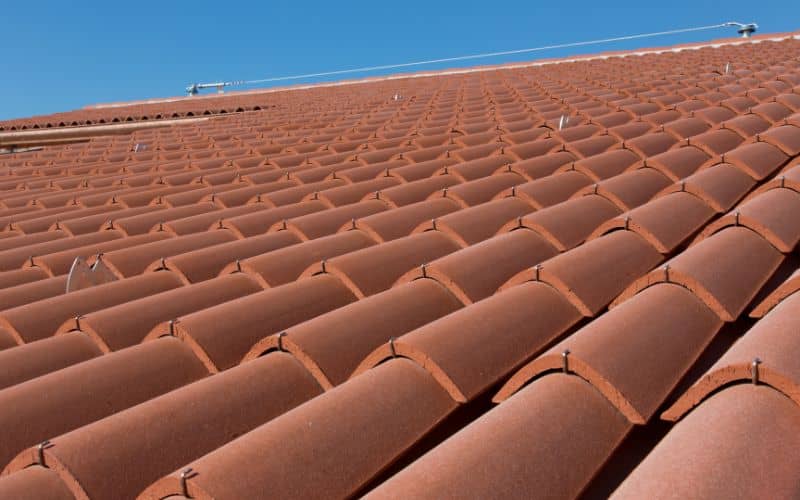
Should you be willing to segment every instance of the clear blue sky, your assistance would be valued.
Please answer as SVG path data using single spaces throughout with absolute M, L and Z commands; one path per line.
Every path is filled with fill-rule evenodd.
M 619 2 L 573 1 L 486 1 L 482 2 L 433 0 L 367 1 L 297 1 L 263 0 L 259 2 L 143 0 L 128 2 L 109 0 L 103 1 L 4 1 L 0 15 L 0 120 L 79 108 L 88 104 L 178 95 L 192 81 L 244 80 L 497 51 L 720 23 L 729 20 L 760 23 L 761 33 L 800 30 L 800 2 L 789 0 L 731 0 L 723 2 L 672 0 L 657 2 L 642 0 Z M 421 67 L 416 70 L 486 64 L 705 40 L 735 34 L 734 29 L 710 31 L 508 57 Z

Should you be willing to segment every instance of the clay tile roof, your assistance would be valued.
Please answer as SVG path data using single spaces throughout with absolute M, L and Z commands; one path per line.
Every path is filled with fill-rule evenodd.
M 236 498 L 269 495 L 278 498 L 532 497 L 542 490 L 555 497 L 680 498 L 798 497 L 794 437 L 800 433 L 800 369 L 796 361 L 800 279 L 795 252 L 800 241 L 800 40 L 792 33 L 567 58 L 111 105 L 0 122 L 0 465 L 0 498 Z

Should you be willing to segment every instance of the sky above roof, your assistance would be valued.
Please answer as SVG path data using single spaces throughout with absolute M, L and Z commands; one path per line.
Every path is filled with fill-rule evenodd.
M 677 0 L 666 2 L 623 1 L 612 4 L 587 1 L 557 2 L 506 1 L 501 3 L 406 0 L 402 2 L 305 2 L 272 0 L 268 2 L 142 1 L 132 2 L 12 2 L 4 6 L 0 21 L 3 76 L 0 80 L 0 120 L 70 110 L 90 104 L 180 95 L 189 83 L 225 80 L 247 80 L 517 49 L 737 21 L 759 23 L 759 34 L 800 30 L 800 4 L 785 1 L 728 0 L 723 10 L 717 3 Z M 398 71 L 441 69 L 694 42 L 735 35 L 735 29 L 730 28 L 462 62 L 427 65 Z M 303 80 L 294 83 L 333 80 L 390 73 L 386 71 Z

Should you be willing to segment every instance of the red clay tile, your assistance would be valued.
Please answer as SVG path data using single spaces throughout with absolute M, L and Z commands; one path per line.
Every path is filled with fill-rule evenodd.
M 175 237 L 111 251 L 102 254 L 100 260 L 109 271 L 119 278 L 135 276 L 144 272 L 152 264 L 161 259 L 193 250 L 232 241 L 237 239 L 230 231 L 209 231 L 206 232 Z
M 241 215 L 222 220 L 219 226 L 230 231 L 239 238 L 248 238 L 266 233 L 274 224 L 288 219 L 322 211 L 330 208 L 324 203 L 317 200 L 311 200 L 284 206 L 273 208 L 263 212 Z
M 793 294 L 779 303 L 742 337 L 688 390 L 661 417 L 674 422 L 690 411 L 713 393 L 736 383 L 749 383 L 766 385 L 782 393 L 796 403 L 800 402 L 800 369 L 796 357 L 792 355 L 796 348 L 797 341 L 794 335 L 798 321 L 796 309 L 800 301 L 800 295 Z
M 286 220 L 273 226 L 270 231 L 283 230 L 288 230 L 294 233 L 300 241 L 304 241 L 334 234 L 348 221 L 387 211 L 387 205 L 379 200 L 366 200 L 360 202 L 305 215 Z
M 257 358 L 275 350 L 282 350 L 290 353 L 297 358 L 326 390 L 345 382 L 366 356 L 372 351 L 393 338 L 400 336 L 456 310 L 462 306 L 454 296 L 438 283 L 432 280 L 416 280 L 363 299 L 289 328 L 283 333 L 265 338 L 254 345 L 246 356 L 245 361 Z
M 51 469 L 36 465 L 19 471 L 13 474 L 0 479 L 0 497 L 19 500 L 71 500 L 75 498 L 65 483 L 59 478 L 58 473 Z
M 69 335 L 49 338 L 21 345 L 14 348 L 0 351 L 0 362 L 4 368 L 0 376 L 0 389 L 4 389 L 37 377 L 93 358 L 102 354 L 100 350 L 91 339 L 83 335 Z
M 244 274 L 239 273 L 224 276 L 195 285 L 177 288 L 99 310 L 65 322 L 56 332 L 57 336 L 79 331 L 91 337 L 103 352 L 115 351 L 141 342 L 153 328 L 163 322 L 263 290 L 254 279 Z M 124 319 L 132 317 L 138 318 L 136 322 L 129 322 Z
M 64 294 L 67 286 L 67 275 L 58 277 L 48 278 L 0 290 L 0 309 L 4 310 L 58 295 Z
M 242 184 L 241 188 L 225 191 L 221 193 L 209 194 L 200 200 L 203 201 L 211 201 L 220 207 L 227 208 L 244 205 L 250 201 L 254 196 L 265 195 L 273 191 L 279 191 L 297 186 L 298 182 L 294 180 L 281 180 L 265 184 L 259 184 L 252 186 Z
M 39 257 L 33 257 L 23 266 L 28 267 L 36 267 L 45 271 L 51 276 L 63 275 L 69 273 L 74 263 L 77 258 L 88 259 L 97 255 L 121 249 L 130 249 L 140 245 L 163 241 L 172 237 L 166 233 L 151 233 L 128 237 L 97 244 L 84 246 L 52 253 Z
M 485 240 L 496 234 L 505 224 L 535 210 L 529 204 L 516 197 L 505 197 L 454 212 L 421 224 L 414 231 L 415 233 L 433 230 L 442 231 L 459 244 L 465 247 Z
M 564 145 L 564 150 L 572 153 L 578 157 L 584 159 L 599 154 L 619 145 L 618 141 L 614 138 L 605 134 L 604 136 L 596 136 L 572 142 Z
M 134 497 L 152 482 L 180 466 L 205 454 L 321 393 L 319 386 L 297 361 L 285 354 L 278 353 L 217 375 L 200 380 L 169 393 L 52 439 L 44 458 L 49 467 L 59 472 L 77 497 L 98 498 L 113 498 Z M 98 441 L 117 450 L 113 462 L 102 454 L 95 453 Z M 171 442 L 172 446 L 164 447 L 163 442 Z M 141 440 L 142 435 L 150 436 L 147 440 Z
M 731 209 L 734 205 L 738 201 L 750 191 L 755 184 L 755 180 L 740 169 L 729 164 L 721 163 L 700 171 L 664 190 L 661 195 L 669 193 L 686 191 L 697 196 L 718 212 L 725 212 Z
M 753 113 L 758 115 L 772 123 L 776 123 L 786 118 L 792 114 L 792 110 L 778 102 L 769 102 L 755 105 L 749 110 Z
M 778 250 L 785 253 L 792 252 L 800 239 L 800 222 L 795 216 L 800 209 L 800 194 L 790 189 L 777 188 L 768 190 L 754 197 L 737 207 L 734 212 L 727 214 L 708 226 L 701 234 L 699 239 L 704 239 L 728 226 L 743 226 L 751 229 L 760 235 L 769 242 Z
M 73 248 L 115 240 L 123 238 L 123 234 L 117 231 L 103 231 L 75 237 L 64 238 L 11 248 L 0 252 L 0 271 L 7 271 L 19 268 L 32 256 L 43 255 Z
M 413 163 L 403 166 L 391 169 L 389 175 L 396 177 L 407 182 L 411 182 L 417 180 L 425 179 L 447 166 L 459 163 L 455 158 L 443 158 L 426 161 Z
M 641 168 L 615 176 L 581 190 L 575 196 L 583 196 L 588 194 L 599 195 L 609 200 L 622 210 L 629 210 L 645 203 L 660 191 L 670 185 L 669 179 L 658 171 L 650 168 Z
M 513 394 L 533 378 L 560 369 L 588 381 L 634 424 L 646 424 L 722 326 L 722 321 L 687 289 L 669 284 L 658 284 L 642 292 L 562 341 L 515 374 L 494 399 L 501 401 Z
M 711 125 L 715 125 L 735 117 L 736 113 L 727 108 L 719 106 L 714 106 L 712 107 L 708 107 L 694 111 L 691 115 L 703 119 Z
M 642 158 L 644 158 L 665 152 L 672 147 L 678 142 L 676 138 L 665 132 L 653 132 L 628 140 L 623 143 L 624 147 L 636 153 Z
M 156 339 L 164 335 L 172 334 L 185 341 L 213 374 L 236 365 L 254 344 L 263 338 L 299 323 L 354 301 L 356 297 L 335 277 L 323 274 L 245 296 L 180 317 L 171 324 L 162 324 L 153 329 L 147 338 Z
M 215 223 L 219 223 L 221 220 L 267 210 L 270 208 L 260 204 L 254 204 L 222 209 L 181 218 L 161 223 L 151 229 L 151 232 L 164 231 L 176 235 L 187 235 L 205 231 Z
M 323 273 L 335 276 L 345 284 L 357 298 L 363 298 L 388 289 L 409 270 L 458 250 L 459 246 L 452 240 L 441 232 L 431 231 L 413 235 L 334 257 L 313 265 L 303 272 L 303 276 L 312 276 Z
M 562 142 L 554 138 L 543 138 L 505 148 L 504 152 L 510 157 L 519 161 L 530 160 L 544 156 L 562 147 Z
M 384 201 L 388 203 L 393 207 L 401 207 L 422 201 L 432 194 L 441 190 L 460 183 L 460 181 L 457 177 L 450 175 L 439 175 L 424 179 L 410 182 L 378 191 L 371 195 L 367 195 L 364 199 L 376 198 Z
M 710 220 L 714 215 L 714 210 L 699 198 L 691 194 L 683 192 L 674 192 L 656 199 L 610 220 L 597 228 L 589 238 L 592 239 L 617 229 L 624 229 L 633 231 L 640 235 L 662 254 L 667 254 L 673 251 Z
M 359 367 L 358 374 L 395 354 L 412 359 L 428 370 L 456 401 L 464 402 L 473 399 L 493 385 L 515 367 L 540 351 L 548 343 L 578 321 L 580 314 L 561 294 L 549 286 L 539 283 L 526 283 L 510 290 L 495 295 L 426 325 L 373 352 Z
M 721 126 L 727 129 L 732 130 L 745 138 L 750 138 L 766 130 L 770 127 L 770 123 L 764 120 L 757 115 L 753 114 L 745 114 L 724 122 Z
M 439 282 L 449 290 L 465 304 L 470 304 L 490 296 L 511 277 L 523 269 L 534 265 L 551 257 L 557 253 L 556 249 L 537 233 L 526 230 L 519 230 L 497 236 L 437 259 L 404 275 L 401 281 L 429 278 Z M 491 272 L 480 270 L 489 268 Z
M 407 205 L 381 213 L 370 215 L 357 219 L 350 225 L 345 224 L 340 230 L 357 229 L 363 231 L 379 242 L 386 242 L 410 235 L 419 224 L 458 211 L 461 205 L 449 198 L 439 197 Z
M 498 195 L 497 198 L 508 196 L 513 196 L 521 198 L 535 208 L 539 209 L 553 205 L 564 201 L 585 186 L 591 184 L 591 179 L 583 173 L 576 171 L 568 171 L 518 185 Z
M 318 199 L 329 204 L 331 207 L 338 207 L 357 202 L 369 194 L 402 184 L 400 180 L 394 177 L 388 177 L 384 176 L 372 180 L 362 181 L 355 184 L 348 185 L 327 189 L 311 195 L 307 195 L 306 199 Z
M 770 388 L 743 383 L 718 392 L 678 424 L 671 431 L 623 482 L 611 498 L 617 499 L 666 498 L 792 498 L 800 493 L 792 472 L 798 467 L 798 455 L 792 451 L 799 445 L 800 414 L 796 404 Z M 754 446 L 754 442 L 765 446 Z
M 757 180 L 762 180 L 777 170 L 785 163 L 788 158 L 781 150 L 765 142 L 756 142 L 739 147 L 725 154 L 723 158 L 724 162 L 734 165 L 752 177 Z
M 214 498 L 222 494 L 237 498 L 251 497 L 269 489 L 272 498 L 305 498 L 327 496 L 338 498 L 351 496 L 422 438 L 454 410 L 456 404 L 425 370 L 409 360 L 394 359 L 319 396 L 195 461 L 188 464 L 197 474 L 185 483 L 192 498 Z M 180 472 L 176 471 L 151 485 L 140 497 L 148 499 L 161 498 L 181 492 Z M 318 473 L 309 477 L 305 464 L 313 462 Z M 268 443 L 282 443 L 280 454 L 274 454 Z M 247 472 L 246 480 L 241 476 L 242 470 Z M 386 428 L 396 429 L 388 434 Z
M 749 229 L 738 227 L 728 227 L 695 245 L 669 261 L 662 267 L 639 279 L 624 292 L 614 303 L 618 304 L 649 286 L 662 282 L 677 283 L 689 289 L 724 321 L 735 321 L 763 285 L 767 281 L 783 260 L 783 256 L 761 237 Z M 731 280 L 737 284 L 732 287 Z
M 0 397 L 3 407 L 15 407 L 14 413 L 0 413 L 0 436 L 0 463 L 6 464 L 20 452 L 49 438 L 79 427 L 206 376 L 208 372 L 185 344 L 175 339 L 160 339 L 159 341 L 135 346 L 115 353 L 98 357 L 0 391 Z M 23 453 L 17 460 L 29 465 L 31 457 L 36 462 L 35 453 Z M 25 426 L 16 425 L 20 418 L 26 422 Z M 15 468 L 12 462 L 8 467 L 10 471 Z M 127 390 L 119 391 L 124 386 Z
M 620 209 L 603 197 L 594 195 L 588 195 L 575 198 L 546 208 L 523 217 L 517 223 L 511 222 L 506 225 L 505 230 L 510 230 L 519 225 L 537 232 L 557 249 L 562 252 L 579 245 L 602 223 L 620 214 Z
M 535 267 L 521 272 L 506 283 L 503 288 L 513 287 L 528 281 L 540 281 L 549 284 L 561 293 L 585 316 L 594 316 L 604 308 L 621 292 L 636 279 L 643 275 L 662 260 L 660 254 L 641 237 L 630 231 L 617 231 L 588 242 L 565 253 L 554 257 Z
M 696 117 L 688 117 L 663 124 L 663 130 L 678 139 L 682 140 L 708 131 L 712 127 L 706 121 Z
M 697 147 L 712 156 L 725 154 L 737 147 L 743 142 L 743 138 L 738 134 L 730 130 L 724 129 L 716 129 L 692 137 L 686 140 L 688 145 Z
M 148 213 L 119 218 L 112 216 L 108 217 L 108 222 L 103 225 L 102 229 L 112 229 L 120 231 L 129 236 L 137 235 L 146 233 L 155 227 L 158 228 L 161 223 L 205 213 L 217 211 L 220 209 L 212 203 L 200 203 L 198 204 L 166 209 Z
M 596 390 L 580 378 L 554 373 L 535 381 L 498 407 L 490 411 L 366 495 L 369 500 L 396 498 L 529 498 L 533 491 L 546 492 L 554 498 L 577 498 L 631 428 L 627 420 Z
M 466 182 L 446 189 L 446 196 L 459 202 L 462 206 L 467 207 L 473 206 L 490 201 L 499 193 L 504 190 L 511 187 L 525 182 L 524 178 L 517 174 L 512 172 L 506 173 L 498 173 L 482 178 Z M 431 198 L 435 197 L 438 194 L 434 193 Z
M 311 265 L 323 259 L 327 259 L 375 245 L 375 241 L 362 231 L 348 231 L 285 247 L 235 262 L 227 266 L 221 273 L 228 273 L 241 271 L 253 276 L 263 287 L 274 287 L 294 281 Z
M 569 169 L 578 171 L 585 174 L 593 180 L 598 181 L 618 175 L 637 164 L 639 161 L 639 157 L 630 151 L 622 149 L 605 152 L 586 159 L 578 160 L 569 168 L 565 166 L 560 169 L 565 171 Z
M 560 151 L 542 156 L 512 163 L 507 167 L 508 171 L 512 171 L 517 173 L 529 180 L 533 180 L 545 177 L 551 175 L 560 167 L 571 163 L 575 160 L 575 156 L 565 151 Z
M 19 247 L 52 241 L 60 239 L 66 238 L 70 235 L 62 230 L 52 230 L 47 232 L 24 235 L 15 231 L 0 232 L 4 236 L 0 237 L 0 252 Z
M 41 268 L 34 267 L 1 272 L 0 273 L 0 289 L 4 289 L 23 284 L 41 280 L 50 277 L 51 275 Z
M 700 149 L 690 146 L 670 150 L 663 153 L 646 158 L 643 162 L 644 167 L 654 168 L 674 181 L 678 181 L 694 173 L 711 158 Z
M 171 273 L 155 273 L 113 282 L 69 293 L 56 296 L 4 310 L 0 314 L 0 325 L 18 338 L 20 342 L 31 342 L 53 335 L 58 327 L 69 318 L 73 317 L 177 287 L 182 284 L 178 278 Z
M 800 152 L 800 128 L 792 125 L 786 125 L 784 126 L 776 127 L 769 130 L 758 135 L 758 139 L 773 145 L 779 148 L 786 154 L 790 156 L 797 156 Z

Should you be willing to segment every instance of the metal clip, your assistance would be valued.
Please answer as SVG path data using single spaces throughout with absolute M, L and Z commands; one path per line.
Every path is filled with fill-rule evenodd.
M 663 267 L 665 279 L 665 282 L 669 283 L 670 281 L 669 272 L 670 268 L 669 264 L 665 264 Z
M 391 337 L 389 340 L 389 346 L 392 358 L 396 358 L 397 356 L 396 350 L 394 342 L 395 342 L 395 337 Z
M 567 374 L 571 373 L 569 371 L 569 364 L 568 357 L 571 352 L 569 349 L 565 349 L 561 354 L 562 358 L 562 369 L 563 373 Z
M 49 440 L 42 441 L 37 447 L 37 463 L 41 466 L 45 466 L 44 454 L 44 450 L 53 446 Z
M 284 346 L 283 343 L 283 337 L 285 337 L 287 332 L 283 331 L 277 334 L 277 340 L 278 344 L 277 346 L 279 351 L 285 352 Z
M 190 467 L 183 470 L 180 474 L 180 482 L 182 494 L 184 497 L 191 498 L 189 495 L 188 490 L 187 480 L 191 478 L 196 476 L 198 474 Z
M 753 385 L 758 385 L 759 381 L 759 366 L 762 362 L 761 358 L 755 357 L 751 364 L 751 378 Z

